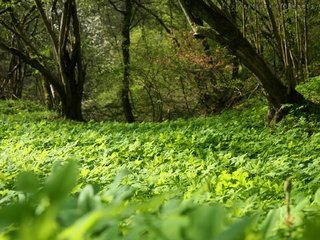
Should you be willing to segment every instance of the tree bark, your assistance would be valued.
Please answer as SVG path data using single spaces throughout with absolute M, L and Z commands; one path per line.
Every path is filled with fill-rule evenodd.
M 134 122 L 135 120 L 134 116 L 132 112 L 132 108 L 130 100 L 130 30 L 132 14 L 132 4 L 131 0 L 125 0 L 125 9 L 123 15 L 122 38 L 122 44 L 123 70 L 123 79 L 122 84 L 121 95 L 122 105 L 125 117 L 127 122 L 130 123 Z
M 43 91 L 44 100 L 48 109 L 50 110 L 54 110 L 57 106 L 56 105 L 54 89 L 52 87 L 49 82 L 44 79 L 40 79 Z
M 1 25 L 21 39 L 23 43 L 23 47 L 16 48 L 8 45 L 4 39 L 0 36 L 0 48 L 19 58 L 25 63 L 38 70 L 50 87 L 52 86 L 58 95 L 61 102 L 61 114 L 67 119 L 79 121 L 83 121 L 81 106 L 85 76 L 85 67 L 82 62 L 80 28 L 76 4 L 76 0 L 66 0 L 51 6 L 55 9 L 59 5 L 61 14 L 61 18 L 56 22 L 52 22 L 57 19 L 50 19 L 45 10 L 43 1 L 39 0 L 34 0 L 36 8 L 44 24 L 45 29 L 51 40 L 51 45 L 55 63 L 57 67 L 56 71 L 52 71 L 52 65 L 38 50 L 29 36 L 19 24 L 12 10 L 8 10 L 12 19 L 12 27 L 6 21 L 0 21 Z M 52 27 L 59 25 L 59 27 Z
M 61 107 L 62 115 L 67 119 L 79 121 L 83 121 L 82 110 L 81 106 L 83 93 L 83 87 L 85 79 L 85 68 L 82 63 L 81 46 L 80 27 L 75 0 L 68 0 L 63 2 L 62 13 L 60 24 L 60 28 L 58 36 L 52 28 L 48 18 L 44 11 L 41 3 L 39 0 L 35 0 L 38 9 L 51 39 L 55 57 L 59 67 L 58 72 L 58 79 L 53 82 L 46 78 L 55 88 L 59 94 L 61 101 Z
M 232 20 L 236 25 L 237 19 L 237 5 L 236 0 L 230 0 L 229 7 L 230 15 L 232 19 Z M 232 74 L 231 79 L 237 79 L 239 75 L 239 64 L 240 66 L 239 60 L 235 55 L 232 60 Z
M 259 80 L 263 88 L 269 104 L 270 112 L 270 118 L 274 119 L 279 117 L 283 104 L 298 103 L 303 103 L 305 100 L 303 96 L 294 89 L 291 89 L 283 84 L 280 78 L 274 69 L 269 64 L 256 50 L 244 36 L 232 20 L 222 11 L 218 7 L 212 3 L 201 0 L 180 0 L 185 11 L 201 17 L 211 28 L 206 28 L 194 26 L 192 27 L 198 32 L 216 41 L 220 44 L 224 46 L 242 62 Z
M 25 65 L 23 61 L 18 57 L 14 55 L 12 55 L 9 66 L 8 73 L 8 81 L 10 96 L 13 99 L 20 99 L 22 98 L 22 94 L 24 79 Z

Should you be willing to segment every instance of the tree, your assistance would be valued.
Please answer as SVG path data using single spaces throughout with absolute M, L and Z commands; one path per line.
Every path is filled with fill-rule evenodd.
M 14 55 L 8 54 L 6 54 L 4 59 L 2 68 L 6 68 L 1 70 L 3 75 L 1 78 L 0 86 L 1 86 L 0 94 L 1 98 L 8 99 L 8 98 L 15 99 L 21 99 L 22 97 L 22 92 L 25 75 L 26 66 L 22 59 Z M 11 43 L 11 46 L 14 46 L 19 47 L 19 41 L 17 37 L 13 35 Z
M 40 72 L 48 84 L 52 86 L 55 92 L 58 93 L 61 104 L 61 111 L 63 116 L 69 119 L 83 121 L 81 106 L 83 92 L 83 88 L 85 80 L 85 68 L 82 62 L 80 28 L 80 24 L 78 18 L 76 0 L 68 0 L 64 1 L 54 0 L 50 5 L 39 0 L 34 0 L 33 3 L 28 1 L 24 2 L 11 2 L 10 6 L 6 8 L 6 12 L 11 15 L 11 20 L 10 25 L 3 21 L 0 22 L 8 31 L 18 36 L 22 39 L 23 46 L 21 49 L 11 46 L 2 38 L 0 38 L 0 48 L 7 51 L 23 60 L 24 62 Z M 16 21 L 17 9 L 21 7 L 27 9 L 36 9 L 43 23 L 43 27 L 51 41 L 51 48 L 49 51 L 54 61 L 52 62 L 45 49 L 41 49 L 41 45 L 40 41 L 29 34 L 27 30 L 21 26 L 19 21 Z M 48 16 L 46 8 L 51 9 L 51 16 Z M 34 45 L 39 44 L 39 46 Z
M 257 52 L 255 48 L 242 33 L 226 12 L 222 11 L 218 6 L 211 1 L 201 0 L 180 0 L 181 5 L 186 15 L 191 21 L 192 26 L 195 33 L 203 35 L 216 41 L 220 44 L 224 46 L 242 62 L 259 80 L 262 86 L 269 105 L 269 114 L 270 120 L 272 119 L 279 120 L 284 112 L 282 106 L 285 104 L 301 104 L 306 101 L 304 97 L 291 86 L 284 84 L 275 69 Z M 192 20 L 195 16 L 200 18 L 209 25 L 209 28 L 199 26 Z
M 20 57 L 6 53 L 4 58 L 1 59 L 4 60 L 6 66 L 2 66 L 8 69 L 1 70 L 4 75 L 1 80 L 1 91 L 0 95 L 4 98 L 20 99 L 22 96 L 22 92 L 23 84 L 25 76 L 26 65 Z M 23 14 L 20 20 L 20 24 L 23 28 L 27 28 L 32 25 L 33 19 L 33 15 L 34 9 L 29 9 L 31 10 Z M 3 38 L 7 38 L 9 43 L 11 47 L 15 47 L 16 48 L 21 49 L 21 39 L 18 34 L 12 33 L 14 34 L 4 34 Z M 1 16 L 6 13 L 10 8 L 6 6 L 0 13 Z M 7 26 L 6 23 L 8 21 L 8 17 L 6 21 L 1 20 L 0 23 Z M 10 18 L 14 21 L 18 21 L 12 14 Z
M 122 40 L 121 47 L 123 63 L 123 76 L 121 94 L 121 100 L 124 113 L 127 122 L 131 123 L 135 121 L 135 119 L 132 110 L 132 106 L 130 100 L 130 33 L 132 24 L 133 14 L 133 2 L 130 0 L 122 0 L 123 8 L 119 7 L 111 0 L 109 0 L 110 4 L 114 7 L 114 9 L 122 15 L 122 23 L 121 32 Z

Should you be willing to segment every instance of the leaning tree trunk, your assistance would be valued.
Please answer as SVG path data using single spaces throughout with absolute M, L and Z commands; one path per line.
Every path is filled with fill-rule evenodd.
M 288 86 L 284 85 L 276 72 L 267 62 L 262 56 L 258 54 L 256 50 L 244 36 L 232 20 L 214 4 L 210 2 L 206 2 L 202 0 L 180 0 L 180 1 L 185 13 L 189 15 L 201 17 L 211 28 L 207 28 L 199 27 L 193 23 L 192 27 L 196 32 L 214 40 L 224 46 L 242 62 L 259 80 L 263 88 L 269 104 L 269 118 L 277 120 L 282 114 L 282 107 L 284 104 L 297 103 L 303 103 L 305 100 L 303 96 L 294 89 L 290 89 Z

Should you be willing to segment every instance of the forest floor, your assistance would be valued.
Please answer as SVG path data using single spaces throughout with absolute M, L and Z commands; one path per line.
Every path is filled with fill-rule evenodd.
M 263 102 L 252 100 L 232 110 L 225 111 L 216 116 L 156 123 L 140 123 L 130 124 L 110 122 L 94 122 L 80 123 L 62 120 L 55 115 L 30 102 L 0 101 L 0 239 L 175 239 L 313 239 L 318 224 L 306 224 L 312 216 L 319 214 L 320 194 L 320 124 L 315 115 L 303 113 L 298 108 L 279 123 L 268 127 L 265 119 L 267 108 Z

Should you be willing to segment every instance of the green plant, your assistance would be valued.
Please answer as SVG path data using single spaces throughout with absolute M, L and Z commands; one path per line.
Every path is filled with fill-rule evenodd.
M 85 124 L 49 118 L 28 118 L 28 113 L 7 115 L 0 114 L 0 208 L 2 213 L 1 222 L 3 239 L 28 239 L 33 234 L 34 239 L 180 239 L 195 239 L 196 235 L 204 239 L 209 236 L 222 239 L 221 234 L 226 234 L 226 239 L 232 239 L 227 232 L 238 235 L 240 239 L 282 239 L 290 234 L 292 239 L 310 239 L 317 225 L 307 223 L 319 210 L 319 145 L 319 122 L 290 115 L 282 122 L 271 129 L 266 127 L 264 119 L 266 108 L 259 104 L 254 104 L 225 112 L 215 117 L 157 123 L 142 123 L 130 124 L 107 122 L 89 122 Z M 291 206 L 292 222 L 291 226 L 285 225 L 286 209 L 284 198 L 283 183 L 288 176 L 292 176 Z M 35 227 L 39 232 L 30 231 L 30 224 Z M 211 232 L 210 224 L 220 231 Z M 219 223 L 217 216 L 224 220 Z

